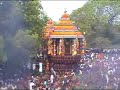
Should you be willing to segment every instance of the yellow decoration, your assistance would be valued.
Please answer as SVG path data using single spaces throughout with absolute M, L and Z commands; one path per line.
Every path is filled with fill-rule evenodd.
M 85 54 L 85 50 L 83 50 L 82 49 L 81 54 Z
M 64 30 L 76 30 L 78 29 L 74 26 L 68 26 L 70 25 L 66 26 L 68 25 L 64 26 L 62 25 L 60 26 L 55 26 L 56 31 L 57 30 L 61 30 L 59 29 Z
M 48 50 L 48 54 L 51 54 L 50 50 L 49 52 Z
M 65 50 L 64 43 L 64 39 L 62 39 L 64 38 L 60 39 L 59 44 L 59 55 L 64 55 L 64 50 L 65 52 L 64 48 Z
M 77 55 L 77 51 L 73 51 L 73 55 Z
M 51 35 L 77 35 L 75 34 L 79 35 L 83 35 L 82 34 L 81 32 L 51 32 Z
M 59 52 L 59 55 L 62 55 L 62 52 Z
M 48 54 L 54 55 L 53 54 L 53 45 L 52 44 L 53 40 L 51 39 L 49 39 L 48 42 Z
M 61 20 L 59 24 L 60 25 L 73 25 L 72 22 L 73 21 L 67 20 Z

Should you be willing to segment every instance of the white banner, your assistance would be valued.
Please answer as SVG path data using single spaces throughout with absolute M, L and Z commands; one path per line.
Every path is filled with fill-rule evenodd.
M 39 72 L 40 72 L 44 71 L 42 69 L 42 63 L 39 63 Z

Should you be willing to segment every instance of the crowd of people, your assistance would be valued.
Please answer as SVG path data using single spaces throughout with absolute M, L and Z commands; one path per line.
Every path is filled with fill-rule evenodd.
M 9 83 L 5 83 L 1 82 L 0 90 L 8 90 L 8 88 L 12 88 L 12 90 L 24 89 L 37 90 L 72 90 L 89 89 L 113 89 L 117 90 L 120 89 L 120 49 L 87 49 L 85 55 L 81 58 L 83 58 L 85 62 L 84 63 L 79 65 L 79 73 L 74 72 L 73 70 L 68 72 L 63 72 L 59 73 L 59 74 L 52 69 L 51 70 L 51 74 L 50 72 L 46 72 L 44 75 L 42 74 L 37 75 L 33 76 L 27 76 L 27 78 L 22 78 L 14 80 L 13 81 L 18 83 L 12 83 L 14 84 Z
M 120 49 L 89 49 L 86 54 L 84 58 L 85 58 L 86 62 L 84 65 L 81 65 L 82 69 L 82 73 L 80 77 L 80 87 L 86 89 L 113 89 L 117 90 L 120 89 L 120 69 L 119 71 L 120 67 Z
M 39 76 L 41 75 L 33 77 L 32 78 L 31 82 L 30 80 L 29 82 L 30 86 L 30 90 L 72 90 L 74 86 L 78 85 L 79 83 L 79 81 L 77 77 L 76 77 L 74 72 L 72 71 L 70 72 L 66 72 L 59 74 L 54 75 L 56 74 L 52 74 L 48 73 L 43 76 Z

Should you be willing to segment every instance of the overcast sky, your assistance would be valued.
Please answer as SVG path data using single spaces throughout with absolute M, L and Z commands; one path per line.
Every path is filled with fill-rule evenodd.
M 83 6 L 87 1 L 86 0 L 78 1 L 56 1 L 52 0 L 54 1 L 41 1 L 41 5 L 42 4 L 44 10 L 50 18 L 54 21 L 58 21 L 63 13 L 64 13 L 64 12 L 66 9 L 69 14 L 73 12 L 72 11 Z

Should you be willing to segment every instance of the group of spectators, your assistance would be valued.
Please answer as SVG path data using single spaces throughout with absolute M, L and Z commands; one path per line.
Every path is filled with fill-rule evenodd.
M 79 83 L 78 77 L 76 77 L 74 72 L 72 71 L 70 72 L 66 72 L 59 74 L 55 74 L 57 75 L 53 74 L 47 73 L 43 76 L 44 75 L 40 76 L 42 75 L 35 76 L 33 77 L 32 75 L 32 80 L 29 81 L 30 89 L 31 90 L 72 90 L 73 88 L 74 87 L 78 85 Z
M 8 90 L 9 88 L 12 90 L 24 89 L 37 90 L 72 90 L 89 89 L 101 89 L 99 90 L 108 89 L 113 89 L 117 90 L 120 89 L 120 49 L 87 49 L 85 55 L 81 58 L 83 58 L 85 62 L 84 63 L 79 65 L 79 73 L 73 72 L 75 71 L 63 72 L 59 73 L 59 74 L 52 69 L 51 68 L 51 72 L 46 72 L 45 74 L 41 74 L 33 76 L 27 76 L 27 78 L 24 78 L 14 79 L 10 82 L 6 83 L 1 82 L 0 90 Z M 18 83 L 15 83 L 16 82 Z
M 84 58 L 86 60 L 84 64 L 82 65 L 80 65 L 82 73 L 80 76 L 80 88 L 89 89 L 110 89 L 114 90 L 113 89 L 117 90 L 120 89 L 120 49 L 89 49 L 86 54 Z
M 120 54 L 120 49 L 97 49 L 93 48 L 95 49 L 92 48 L 90 49 L 86 49 L 85 56 L 84 54 L 84 59 L 96 59 L 94 60 L 99 59 L 109 59 L 109 60 L 113 58 L 119 58 Z

